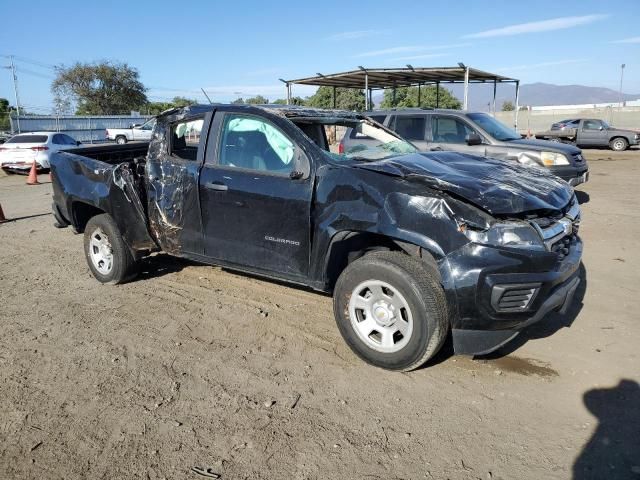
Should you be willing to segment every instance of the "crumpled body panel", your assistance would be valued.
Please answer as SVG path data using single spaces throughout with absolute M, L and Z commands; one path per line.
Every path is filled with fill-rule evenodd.
M 432 152 L 391 158 L 385 160 L 358 164 L 358 168 L 371 170 L 420 182 L 434 189 L 447 192 L 460 197 L 494 215 L 515 215 L 520 213 L 562 209 L 567 205 L 573 194 L 572 188 L 565 182 L 539 168 L 523 166 L 502 161 L 455 152 Z

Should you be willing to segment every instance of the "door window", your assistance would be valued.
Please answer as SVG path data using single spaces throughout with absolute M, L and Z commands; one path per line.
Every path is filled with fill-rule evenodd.
M 466 123 L 456 118 L 450 117 L 440 117 L 434 116 L 432 119 L 432 134 L 433 142 L 444 143 L 465 144 L 467 135 L 474 132 Z
M 229 114 L 225 115 L 221 138 L 219 164 L 223 166 L 262 171 L 287 175 L 293 170 L 294 145 L 281 130 L 262 118 L 251 116 Z
M 407 116 L 404 115 L 395 117 L 395 126 L 394 130 L 403 138 L 410 140 L 424 140 L 425 136 L 426 120 L 426 116 Z
M 171 127 L 171 155 L 188 160 L 196 161 L 199 146 L 201 133 L 204 122 L 202 118 L 174 123 Z
M 52 143 L 56 145 L 65 145 L 65 141 L 64 140 L 63 135 L 59 134 L 55 134 L 52 139 Z
M 583 130 L 598 130 L 602 127 L 602 123 L 598 120 L 585 120 L 583 126 Z

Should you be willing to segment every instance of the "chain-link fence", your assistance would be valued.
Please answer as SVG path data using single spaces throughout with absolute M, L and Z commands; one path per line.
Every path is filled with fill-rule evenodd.
M 141 124 L 147 121 L 151 116 L 142 115 L 136 116 L 125 115 L 103 116 L 67 116 L 45 115 L 22 115 L 18 117 L 11 116 L 11 130 L 14 134 L 18 132 L 18 121 L 21 133 L 39 131 L 53 131 L 62 132 L 69 135 L 76 140 L 86 143 L 93 143 L 105 141 L 107 128 L 128 128 L 133 124 Z

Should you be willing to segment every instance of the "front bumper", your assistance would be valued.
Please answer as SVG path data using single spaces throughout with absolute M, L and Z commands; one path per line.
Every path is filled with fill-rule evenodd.
M 561 261 L 556 254 L 549 252 L 519 252 L 512 249 L 500 249 L 470 243 L 445 259 L 440 268 L 450 304 L 454 303 L 452 323 L 452 331 L 454 350 L 457 354 L 477 355 L 491 352 L 515 337 L 522 329 L 541 320 L 551 311 L 566 312 L 580 283 L 579 269 L 582 255 L 582 243 L 576 235 L 568 254 Z M 519 293 L 525 284 L 536 290 L 526 299 L 524 308 L 501 308 L 496 303 L 496 292 L 513 287 Z
M 586 163 L 576 166 L 577 165 L 572 165 L 549 167 L 549 171 L 553 174 L 561 178 L 572 186 L 576 186 L 587 182 L 589 177 L 588 165 Z

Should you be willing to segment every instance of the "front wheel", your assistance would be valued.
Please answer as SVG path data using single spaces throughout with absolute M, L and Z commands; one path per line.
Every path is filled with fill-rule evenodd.
M 620 138 L 615 138 L 610 141 L 610 148 L 615 151 L 623 151 L 627 149 L 628 147 L 628 143 L 626 139 L 622 138 L 618 137 Z
M 347 344 L 357 355 L 370 364 L 390 370 L 408 371 L 417 368 L 438 352 L 448 332 L 448 311 L 445 295 L 437 277 L 437 269 L 421 260 L 398 252 L 376 252 L 364 256 L 348 265 L 339 277 L 334 290 L 334 313 L 338 327 Z
M 94 277 L 102 283 L 116 284 L 123 283 L 136 276 L 136 261 L 124 241 L 117 226 L 111 216 L 107 214 L 101 214 L 91 218 L 85 227 L 84 238 L 84 249 L 87 262 Z

